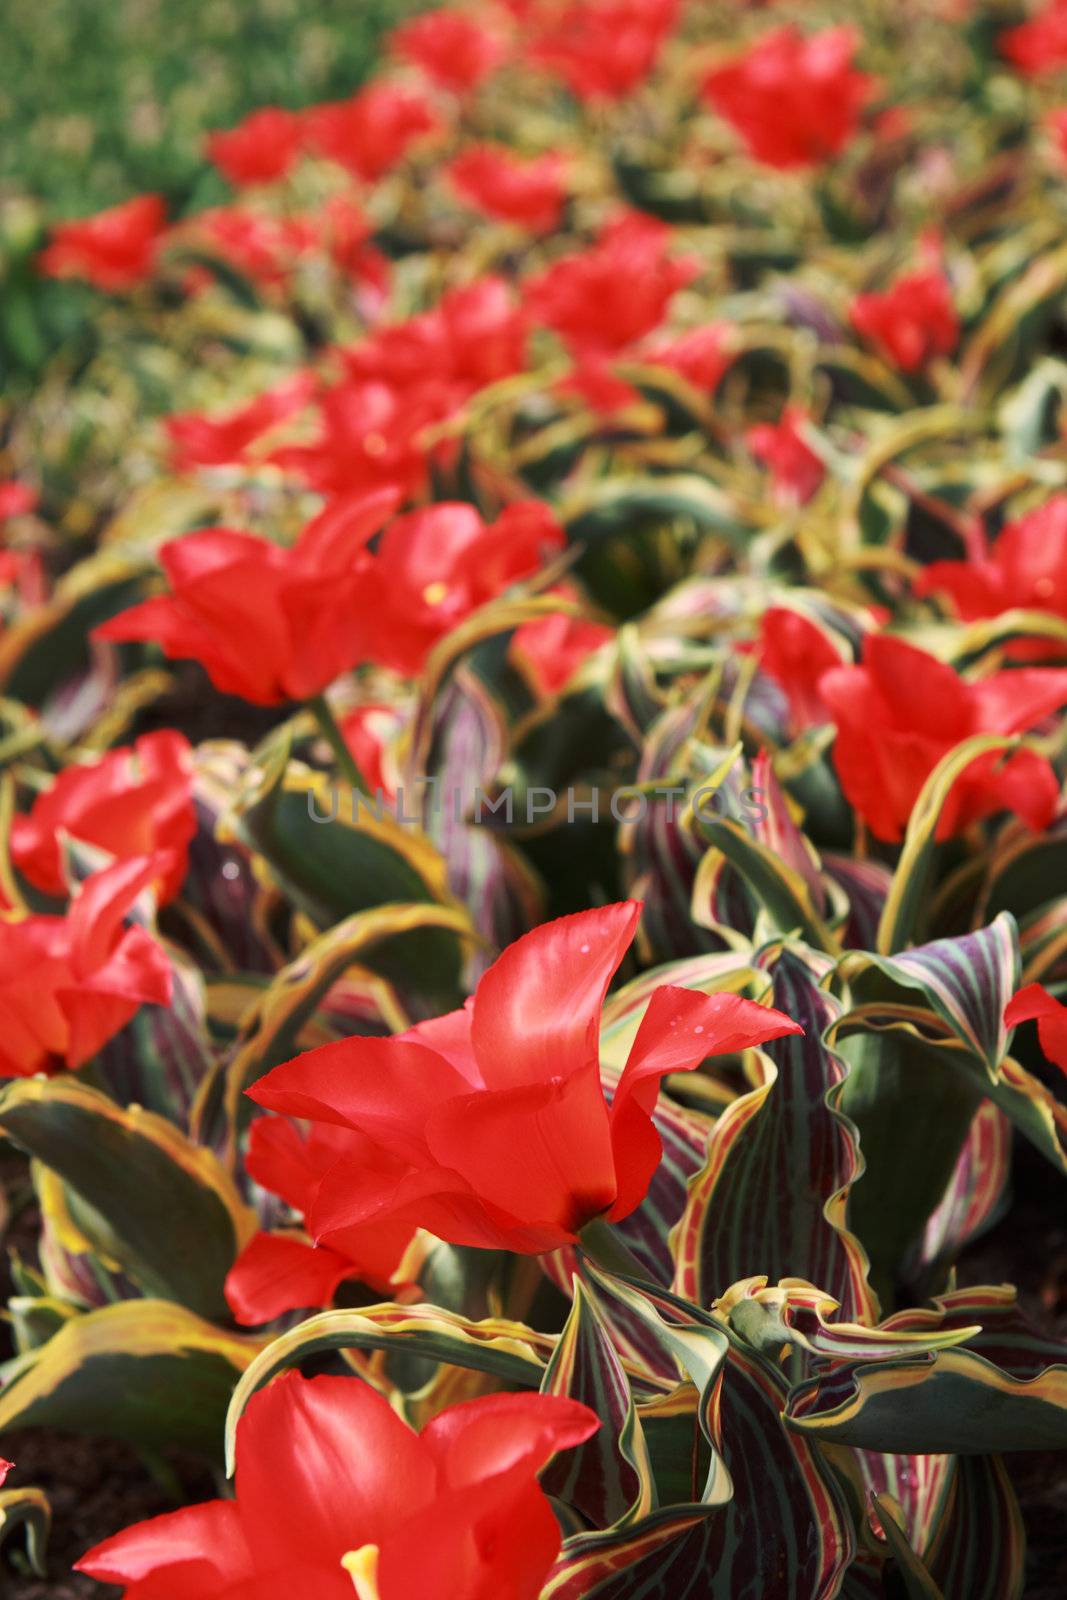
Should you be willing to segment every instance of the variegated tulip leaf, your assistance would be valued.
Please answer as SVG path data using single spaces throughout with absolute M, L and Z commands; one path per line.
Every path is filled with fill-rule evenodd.
M 792 1389 L 785 1414 L 790 1425 L 809 1436 L 887 1454 L 925 1453 L 970 1455 L 1029 1449 L 1067 1448 L 1067 1361 L 1036 1366 L 1027 1361 L 1025 1378 L 996 1362 L 997 1344 L 989 1342 L 990 1356 L 978 1353 L 983 1343 L 981 1334 L 967 1346 L 938 1351 L 918 1360 L 843 1364 Z
M 934 857 L 936 829 L 946 800 L 955 782 L 970 764 L 984 756 L 1004 754 L 1018 746 L 1018 738 L 980 733 L 965 740 L 942 758 L 925 782 L 911 814 L 903 846 L 879 923 L 877 949 L 882 955 L 892 955 L 906 948 L 917 934 Z
M 220 1456 L 226 1407 L 238 1377 L 262 1346 L 262 1340 L 235 1335 L 170 1302 L 148 1299 L 117 1302 L 68 1320 L 47 1343 L 7 1363 L 1 1371 L 0 1433 L 36 1426 L 117 1438 L 152 1448 L 173 1447 L 192 1449 L 212 1459 Z
M 770 949 L 764 957 L 772 982 L 769 1003 L 803 1025 L 804 1033 L 772 1041 L 759 1054 L 763 1083 L 728 1107 L 710 1133 L 706 1164 L 691 1184 L 686 1209 L 672 1241 L 676 1257 L 675 1291 L 705 1306 L 738 1281 L 759 1272 L 773 1278 L 802 1277 L 823 1287 L 842 1307 L 846 1320 L 869 1320 L 874 1308 L 861 1247 L 846 1225 L 845 1207 L 862 1167 L 853 1129 L 840 1110 L 842 1087 L 849 1073 L 846 1063 L 822 1041 L 824 1031 L 840 1012 L 837 1003 L 819 986 L 818 972 L 789 946 Z
M 877 954 L 849 956 L 843 966 L 850 977 L 861 971 L 869 962 L 894 985 L 918 992 L 955 1037 L 983 1067 L 991 1080 L 995 1079 L 1007 1048 L 1007 1032 L 1003 1019 L 1005 1007 L 1020 983 L 1019 933 L 1013 915 L 1003 911 L 992 924 L 973 933 L 939 940 L 890 956 Z M 856 994 L 864 995 L 861 981 Z
M 272 1341 L 252 1363 L 233 1392 L 226 1432 L 228 1459 L 232 1468 L 235 1427 L 251 1395 L 281 1372 L 312 1356 L 327 1351 L 351 1350 L 388 1352 L 397 1348 L 432 1360 L 490 1374 L 513 1386 L 539 1389 L 547 1362 L 556 1346 L 558 1336 L 539 1333 L 519 1323 L 497 1318 L 475 1321 L 433 1306 L 384 1304 L 356 1310 L 341 1309 L 319 1313 Z
M 402 825 L 377 798 L 360 797 L 325 776 L 290 760 L 290 740 L 286 732 L 273 735 L 259 750 L 246 782 L 219 826 L 263 858 L 283 890 L 323 929 L 357 913 L 395 904 L 420 903 L 453 908 L 444 859 L 417 825 Z M 416 932 L 401 957 L 386 948 L 370 964 L 392 981 L 411 983 L 411 972 L 418 971 L 421 1002 L 431 1010 L 446 1010 L 462 1002 L 462 951 L 454 937 L 431 926 Z
M 52 1522 L 52 1509 L 48 1497 L 42 1489 L 30 1486 L 0 1489 L 0 1549 L 8 1545 L 21 1530 L 24 1536 L 27 1562 L 32 1572 L 41 1579 L 46 1577 L 46 1553 Z
M 818 1358 L 836 1361 L 869 1359 L 878 1360 L 917 1354 L 962 1343 L 980 1331 L 978 1324 L 945 1326 L 941 1321 L 923 1329 L 910 1330 L 904 1318 L 899 1328 L 891 1321 L 878 1327 L 852 1322 L 830 1320 L 837 1309 L 836 1301 L 812 1286 L 792 1279 L 770 1288 L 762 1277 L 735 1285 L 714 1303 L 715 1314 L 726 1318 L 739 1340 L 766 1356 L 777 1357 L 787 1345 Z
M 173 1300 L 205 1317 L 229 1317 L 222 1284 L 237 1253 L 255 1229 L 255 1216 L 243 1202 L 233 1181 L 211 1151 L 194 1144 L 170 1122 L 136 1106 L 124 1108 L 71 1075 L 63 1078 L 15 1080 L 0 1093 L 0 1128 L 63 1181 L 73 1224 L 107 1262 L 118 1265 L 149 1294 Z
M 586 1526 L 593 1528 L 621 1527 L 649 1514 L 655 1502 L 650 1462 L 630 1383 L 592 1293 L 575 1278 L 571 1313 L 547 1364 L 541 1384 L 541 1393 L 566 1396 L 590 1406 L 601 1419 L 601 1428 L 581 1446 L 556 1456 L 540 1477 L 545 1491 L 580 1514 Z
M 713 1508 L 706 1518 L 679 1528 L 673 1538 L 660 1538 L 665 1524 L 656 1517 L 632 1525 L 609 1540 L 588 1536 L 568 1539 L 545 1593 L 557 1600 L 626 1600 L 639 1593 L 660 1600 L 732 1600 L 747 1592 L 767 1600 L 793 1600 L 799 1595 L 825 1600 L 835 1594 L 854 1551 L 851 1523 L 844 1495 L 814 1449 L 799 1450 L 781 1418 L 787 1387 L 775 1367 L 730 1337 L 722 1325 L 673 1296 L 657 1292 L 648 1294 L 598 1273 L 598 1282 L 646 1316 L 699 1391 L 698 1415 L 713 1447 L 712 1467 L 701 1503 Z M 693 1508 L 679 1505 L 674 1512 L 687 1520 Z
M 837 1103 L 858 1131 L 864 1167 L 848 1198 L 848 1223 L 862 1242 L 870 1263 L 870 1279 L 886 1312 L 894 1307 L 900 1282 L 919 1259 L 926 1227 L 942 1202 L 966 1144 L 976 1113 L 989 1086 L 984 1071 L 957 1065 L 961 1053 L 933 1046 L 912 1030 L 856 1033 L 837 1040 L 837 1047 L 850 1066 Z

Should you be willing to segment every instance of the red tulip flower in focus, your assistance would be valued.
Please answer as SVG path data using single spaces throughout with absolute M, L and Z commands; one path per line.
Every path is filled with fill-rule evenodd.
M 1067 494 L 1057 494 L 1041 506 L 1005 526 L 985 559 L 935 562 L 926 567 L 915 580 L 912 591 L 919 597 L 947 594 L 960 618 L 965 621 L 997 616 L 1014 609 L 1043 611 L 1067 619 Z M 1014 658 L 1032 659 L 1044 654 L 1063 654 L 1065 646 L 1029 637 L 1015 641 L 1009 647 Z
M 1009 1029 L 1031 1020 L 1036 1021 L 1040 1046 L 1046 1057 L 1063 1072 L 1067 1074 L 1067 1007 L 1057 1000 L 1039 983 L 1032 983 L 1019 990 L 1012 998 L 1005 1009 L 1004 1022 Z
M 357 1253 L 366 1234 L 401 1224 L 422 1226 L 447 1242 L 537 1254 L 573 1242 L 593 1219 L 622 1220 L 640 1204 L 661 1158 L 661 1143 L 651 1116 L 664 1075 L 694 1069 L 709 1054 L 737 1051 L 801 1029 L 786 1016 L 738 997 L 663 986 L 654 992 L 609 1109 L 602 1091 L 599 1056 L 600 1013 L 610 981 L 634 936 L 641 907 L 632 901 L 567 916 L 536 928 L 510 946 L 483 976 L 466 1007 L 388 1039 L 354 1037 L 321 1047 L 273 1070 L 248 1092 L 267 1109 L 362 1132 L 368 1145 L 360 1160 L 340 1159 L 321 1181 L 307 1221 L 318 1243 Z
M 583 1443 L 600 1425 L 595 1413 L 571 1399 L 530 1394 L 493 1395 L 447 1408 L 416 1433 L 394 1412 L 387 1400 L 359 1378 L 322 1376 L 308 1380 L 291 1371 L 252 1397 L 237 1427 L 235 1498 L 186 1507 L 132 1527 L 91 1550 L 75 1567 L 101 1582 L 125 1586 L 126 1600 L 270 1600 L 289 1593 L 296 1600 L 504 1600 L 536 1600 L 561 1544 L 559 1526 L 536 1477 L 555 1452 Z
M 24 1076 L 81 1066 L 131 1019 L 142 1003 L 170 1004 L 171 972 L 165 952 L 141 926 L 124 926 L 124 918 L 145 887 L 167 876 L 172 866 L 165 854 L 121 860 L 86 879 L 73 898 L 66 916 L 32 915 L 16 920 L 0 920 L 0 1076 Z
M 161 196 L 149 193 L 82 220 L 59 224 L 52 229 L 50 242 L 38 257 L 38 268 L 45 276 L 84 279 L 100 289 L 109 292 L 124 292 L 150 277 L 155 268 L 166 225 L 165 205 Z
M 312 107 L 305 115 L 308 145 L 366 183 L 376 183 L 399 163 L 417 140 L 437 130 L 440 122 L 423 95 L 385 83 L 372 83 L 348 100 Z
M 659 327 L 675 294 L 697 275 L 700 265 L 692 258 L 671 256 L 672 230 L 660 222 L 632 212 L 605 228 L 594 246 L 583 252 L 566 256 L 523 284 L 524 303 L 533 321 L 554 330 L 576 357 L 611 357 Z
M 216 131 L 208 135 L 205 148 L 209 159 L 235 187 L 277 181 L 290 171 L 299 155 L 303 140 L 303 119 L 298 115 L 279 107 L 265 107 L 252 113 L 233 129 Z
M 1067 670 L 1028 668 L 998 672 L 974 683 L 961 679 L 952 668 L 897 637 L 868 635 L 861 665 L 837 667 L 821 677 L 818 688 L 838 728 L 832 758 L 846 796 L 879 839 L 900 841 L 924 783 L 942 757 L 971 735 L 986 733 L 1013 735 L 1033 728 L 1067 702 Z M 1011 811 L 1037 830 L 1046 827 L 1054 814 L 1060 785 L 1049 762 L 1032 750 L 1020 749 L 1004 760 L 994 753 L 970 763 L 953 786 L 940 817 L 936 836 L 942 839 L 993 813 Z
M 998 43 L 1001 54 L 1025 75 L 1036 77 L 1060 70 L 1067 65 L 1067 0 L 1051 0 L 1044 10 L 1026 22 L 1003 32 L 999 37 Z
M 785 407 L 778 424 L 759 424 L 746 431 L 745 442 L 752 455 L 770 470 L 775 501 L 784 507 L 804 505 L 814 497 L 826 475 L 826 468 L 822 460 L 808 445 L 801 431 L 802 425 L 810 420 L 801 408 Z
M 874 81 L 851 65 L 858 41 L 853 29 L 839 26 L 806 36 L 790 24 L 769 33 L 736 59 L 712 71 L 703 84 L 703 93 L 713 108 L 738 134 L 751 157 L 781 171 L 819 165 L 839 155 L 855 134 L 862 109 L 870 97 Z
M 272 429 L 296 415 L 307 405 L 315 391 L 316 383 L 313 374 L 300 372 L 240 407 L 220 415 L 197 413 L 176 414 L 163 419 L 172 447 L 172 461 L 175 471 L 182 473 L 205 467 L 228 466 L 240 463 L 251 446 Z
M 913 372 L 926 365 L 933 357 L 950 355 L 959 341 L 959 324 L 948 283 L 941 271 L 929 268 L 900 276 L 887 292 L 862 294 L 853 299 L 849 314 L 852 327 L 879 349 L 886 359 L 903 371 Z
M 391 33 L 390 46 L 396 56 L 421 70 L 437 87 L 461 95 L 469 93 L 490 77 L 507 57 L 508 48 L 501 36 L 458 11 L 442 9 L 417 16 Z
M 386 1294 L 397 1285 L 396 1275 L 416 1230 L 403 1222 L 363 1234 L 352 1251 L 316 1246 L 292 1233 L 259 1232 L 245 1245 L 226 1278 L 225 1295 L 238 1323 L 255 1327 L 291 1310 L 329 1306 L 341 1281 L 354 1278 Z M 370 1147 L 365 1136 L 350 1129 L 317 1123 L 305 1136 L 289 1118 L 263 1117 L 253 1123 L 245 1165 L 249 1176 L 264 1189 L 281 1197 L 302 1217 L 311 1210 L 320 1181 L 339 1160 L 358 1162 Z
M 366 547 L 399 504 L 399 493 L 385 489 L 335 502 L 307 525 L 294 547 L 283 548 L 247 532 L 219 527 L 191 533 L 163 545 L 159 555 L 171 592 L 139 604 L 96 629 L 96 636 L 115 641 L 155 641 L 167 656 L 200 660 L 218 690 L 263 705 L 312 698 L 367 655 L 371 622 L 366 601 L 372 558 Z
M 462 198 L 486 216 L 537 232 L 551 231 L 559 225 L 565 194 L 562 180 L 563 162 L 558 155 L 551 153 L 523 160 L 505 148 L 487 144 L 471 145 L 450 162 L 446 170 L 450 183 Z
M 174 730 L 162 730 L 141 736 L 134 745 L 113 750 L 91 763 L 68 766 L 57 775 L 50 788 L 37 796 L 29 814 L 12 818 L 9 849 L 15 866 L 31 884 L 51 895 L 66 895 L 67 887 L 62 868 L 61 832 L 107 851 L 119 860 L 167 851 L 170 866 L 157 891 L 161 904 L 178 894 L 186 871 L 188 846 L 197 826 L 192 796 L 192 750 L 185 736 Z
M 420 671 L 431 648 L 477 608 L 535 571 L 565 547 L 565 534 L 547 506 L 531 500 L 508 506 L 493 524 L 486 524 L 472 505 L 444 501 L 396 519 L 382 537 L 376 558 L 377 595 L 372 607 L 376 624 L 371 659 L 410 677 Z
M 543 67 L 560 78 L 579 100 L 591 102 L 620 100 L 638 88 L 651 75 L 666 41 L 676 27 L 680 11 L 679 0 L 577 0 L 551 10 L 542 25 L 535 24 L 524 58 L 532 65 Z

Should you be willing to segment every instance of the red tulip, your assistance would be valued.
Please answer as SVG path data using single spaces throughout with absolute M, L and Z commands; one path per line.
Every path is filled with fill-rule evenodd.
M 665 42 L 676 27 L 680 11 L 679 0 L 578 0 L 550 12 L 543 23 L 534 22 L 534 31 L 525 55 L 530 64 L 543 66 L 561 78 L 576 97 L 584 101 L 618 100 L 630 94 L 646 80 L 655 66 Z
M 232 129 L 212 132 L 205 141 L 208 158 L 234 186 L 271 182 L 284 177 L 291 169 L 299 154 L 303 138 L 303 119 L 296 114 L 278 107 L 265 107 L 250 114 Z
M 489 217 L 521 226 L 535 232 L 548 232 L 559 226 L 565 195 L 562 179 L 563 161 L 558 155 L 551 153 L 523 160 L 505 148 L 486 144 L 470 146 L 450 162 L 445 170 L 450 182 L 462 198 Z
M 450 412 L 454 394 L 433 377 L 410 391 L 389 381 L 358 379 L 344 381 L 325 391 L 318 404 L 318 432 L 310 443 L 280 446 L 271 452 L 267 460 L 299 475 L 318 492 L 330 496 L 359 495 L 394 488 L 406 499 L 420 492 L 428 481 L 430 450 L 422 441 L 426 430 Z
M 286 549 L 246 532 L 218 527 L 191 533 L 163 545 L 159 556 L 172 591 L 133 607 L 95 630 L 100 638 L 157 642 L 167 656 L 199 660 L 219 690 L 265 706 L 314 696 L 366 656 L 372 618 L 365 603 L 372 559 L 365 546 L 400 503 L 396 489 L 384 490 L 337 502 L 309 523 L 294 546 Z
M 706 77 L 702 90 L 716 112 L 729 123 L 756 161 L 784 170 L 820 164 L 838 155 L 854 136 L 863 106 L 872 94 L 873 80 L 851 65 L 858 41 L 853 29 L 839 26 L 806 36 L 790 24 L 766 34 L 744 53 Z
M 367 183 L 375 183 L 400 162 L 417 140 L 438 130 L 438 118 L 426 100 L 417 93 L 385 83 L 372 83 L 348 100 L 313 107 L 304 115 L 309 145 Z
M 351 710 L 341 721 L 342 735 L 370 792 L 381 795 L 391 800 L 395 798 L 399 777 L 395 750 L 396 744 L 410 717 L 397 704 L 365 703 Z
M 546 558 L 565 548 L 565 535 L 548 507 L 537 501 L 519 502 L 507 507 L 493 524 L 486 524 L 472 505 L 443 502 L 398 518 L 385 532 L 379 546 L 375 572 L 379 588 L 373 607 L 375 630 L 370 656 L 378 663 L 410 676 L 419 671 L 433 645 L 476 609 L 514 583 L 538 570 Z
M 614 635 L 614 630 L 606 625 L 582 618 L 559 613 L 542 617 L 523 624 L 516 631 L 511 641 L 510 652 L 533 683 L 538 694 L 545 697 L 557 694 L 564 688 L 584 661 Z
M 432 310 L 376 330 L 371 336 L 341 353 L 349 376 L 321 397 L 319 436 L 309 444 L 278 449 L 270 459 L 302 474 L 313 487 L 326 494 L 350 493 L 394 483 L 410 496 L 425 488 L 431 460 L 447 459 L 454 445 L 432 446 L 423 438 L 429 428 L 452 417 L 478 389 L 523 369 L 526 358 L 527 322 L 504 279 L 488 277 L 447 293 Z
M 1058 1001 L 1039 983 L 1031 983 L 1017 992 L 1008 1003 L 1004 1015 L 1005 1027 L 1013 1028 L 1026 1021 L 1036 1020 L 1040 1046 L 1046 1057 L 1063 1072 L 1067 1073 L 1067 1007 Z
M 134 745 L 116 748 L 92 763 L 69 766 L 59 773 L 49 789 L 38 795 L 28 815 L 16 815 L 11 826 L 10 851 L 13 862 L 29 883 L 51 895 L 66 895 L 60 833 L 101 848 L 120 860 L 166 851 L 170 859 L 167 874 L 158 887 L 160 902 L 172 899 L 180 890 L 187 866 L 188 846 L 197 826 L 192 797 L 192 750 L 185 736 L 174 730 L 162 730 L 139 737 Z
M 75 1567 L 102 1582 L 125 1585 L 126 1600 L 257 1600 L 289 1594 L 305 1600 L 489 1600 L 536 1600 L 561 1543 L 560 1530 L 536 1476 L 555 1452 L 576 1446 L 596 1431 L 600 1421 L 587 1407 L 562 1397 L 500 1394 L 449 1407 L 416 1434 L 375 1390 L 354 1376 L 304 1378 L 292 1371 L 252 1397 L 237 1429 L 235 1498 L 184 1508 L 132 1527 L 88 1552 Z
M 832 720 L 830 711 L 820 691 L 820 682 L 826 672 L 843 664 L 842 658 L 825 631 L 792 608 L 771 606 L 762 615 L 759 647 L 761 667 L 779 685 L 788 699 L 793 727 L 797 733 Z
M 5 482 L 0 482 L 0 522 L 15 517 L 32 513 L 38 505 L 38 494 L 32 487 L 16 480 L 10 480 Z
M 731 330 L 728 324 L 712 323 L 677 335 L 659 336 L 634 353 L 634 359 L 647 364 L 664 367 L 678 373 L 700 392 L 709 393 L 715 390 L 734 359 L 734 352 L 731 348 Z
M 1067 494 L 1059 494 L 1004 527 L 987 558 L 975 560 L 940 561 L 929 564 L 917 577 L 912 588 L 919 598 L 942 592 L 950 597 L 958 616 L 965 621 L 996 616 L 1013 609 L 1044 611 L 1067 619 Z M 1025 639 L 1011 644 L 1012 657 L 1019 659 L 1064 652 L 1055 642 Z
M 38 269 L 47 276 L 83 278 L 105 291 L 124 291 L 147 279 L 154 270 L 166 225 L 165 205 L 160 195 L 147 194 L 83 219 L 60 224 L 51 229 L 51 241 L 38 257 Z
M 239 463 L 253 444 L 276 426 L 294 416 L 307 405 L 315 391 L 317 381 L 310 372 L 298 372 L 275 387 L 260 394 L 243 406 L 219 415 L 193 412 L 173 415 L 163 419 L 172 447 L 172 462 L 175 472 L 184 473 L 203 467 L 227 466 Z
M 852 301 L 849 314 L 853 327 L 881 350 L 888 360 L 904 371 L 911 372 L 923 367 L 934 357 L 948 355 L 955 349 L 959 336 L 959 325 L 949 286 L 941 272 L 934 270 L 922 270 L 901 276 L 885 293 L 860 294 Z
M 301 217 L 278 217 L 236 206 L 211 208 L 191 216 L 174 236 L 191 243 L 205 254 L 216 254 L 261 289 L 276 290 L 286 288 L 300 259 L 314 250 L 319 242 L 318 226 Z
M 744 440 L 753 456 L 768 467 L 771 473 L 775 501 L 784 506 L 796 506 L 806 504 L 818 490 L 826 475 L 825 464 L 804 439 L 801 427 L 809 420 L 805 412 L 798 407 L 786 406 L 777 424 L 759 424 L 747 430 Z
M 652 997 L 609 1110 L 601 1086 L 598 1041 L 601 1009 L 609 983 L 635 933 L 641 906 L 629 901 L 558 919 L 518 939 L 485 973 L 467 1007 L 390 1039 L 356 1037 L 318 1048 L 274 1070 L 248 1092 L 258 1103 L 277 1112 L 361 1131 L 369 1145 L 361 1160 L 340 1159 L 321 1181 L 307 1224 L 318 1242 L 354 1252 L 383 1225 L 416 1224 L 453 1243 L 537 1254 L 575 1241 L 582 1227 L 597 1216 L 619 1221 L 641 1203 L 661 1156 L 661 1144 L 651 1116 L 664 1074 L 694 1069 L 709 1054 L 742 1049 L 799 1029 L 788 1017 L 730 994 L 711 995 L 664 985 Z
M 81 1066 L 130 1020 L 142 1003 L 170 1004 L 171 971 L 164 951 L 141 926 L 124 926 L 124 917 L 145 886 L 169 874 L 172 865 L 165 854 L 123 859 L 88 878 L 75 894 L 65 917 L 33 915 L 17 920 L 0 920 L 0 1076 L 24 1076 Z
M 390 38 L 391 49 L 399 58 L 419 68 L 438 87 L 459 94 L 469 93 L 492 75 L 507 57 L 508 49 L 502 38 L 470 17 L 456 11 L 443 9 L 422 14 L 392 31 Z
M 1030 76 L 1040 76 L 1060 70 L 1067 64 L 1067 0 L 1052 0 L 1045 10 L 1029 20 L 1000 34 L 998 42 L 1001 53 L 1022 72 Z
M 1067 702 L 1067 671 L 1037 668 L 1000 671 L 974 683 L 960 678 L 953 669 L 899 638 L 876 634 L 866 636 L 862 665 L 835 668 L 821 676 L 818 688 L 838 728 L 832 756 L 844 793 L 877 837 L 891 842 L 901 838 L 923 784 L 941 758 L 969 736 L 980 733 L 1016 734 L 1032 728 Z M 1054 813 L 1060 785 L 1048 760 L 1024 748 L 1002 762 L 995 754 L 969 764 L 954 785 L 938 822 L 937 837 L 942 839 L 995 812 L 1010 810 L 1036 829 L 1046 828 Z
M 256 1327 L 290 1310 L 329 1306 L 341 1282 L 352 1277 L 384 1293 L 395 1287 L 397 1271 L 415 1233 L 411 1225 L 389 1225 L 361 1237 L 354 1252 L 313 1245 L 291 1234 L 258 1232 L 244 1248 L 226 1278 L 225 1293 L 237 1322 Z M 359 1161 L 370 1148 L 365 1136 L 344 1128 L 316 1124 L 305 1137 L 288 1118 L 264 1117 L 253 1123 L 245 1170 L 258 1185 L 284 1199 L 302 1218 L 311 1210 L 320 1181 L 338 1160 Z
M 445 294 L 434 308 L 402 322 L 379 328 L 368 338 L 342 352 L 347 371 L 355 379 L 386 382 L 408 392 L 415 403 L 428 395 L 442 418 L 454 412 L 474 391 L 525 369 L 528 320 L 505 279 L 489 275 Z
M 695 278 L 700 268 L 693 258 L 671 257 L 672 232 L 666 225 L 633 212 L 604 229 L 597 243 L 586 251 L 566 256 L 523 285 L 525 304 L 533 320 L 556 331 L 575 356 L 612 356 L 659 327 L 676 292 Z

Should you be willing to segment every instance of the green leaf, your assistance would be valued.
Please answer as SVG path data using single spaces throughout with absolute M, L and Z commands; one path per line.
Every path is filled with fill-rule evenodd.
M 941 759 L 924 784 L 909 820 L 904 842 L 879 925 L 877 948 L 882 955 L 891 955 L 905 948 L 914 937 L 926 897 L 928 880 L 933 862 L 936 830 L 943 806 L 955 781 L 972 762 L 994 752 L 1005 753 L 1019 746 L 1019 738 L 981 733 L 966 739 Z
M 497 1318 L 474 1322 L 435 1306 L 386 1304 L 358 1310 L 332 1310 L 315 1315 L 270 1343 L 250 1365 L 234 1391 L 226 1427 L 227 1458 L 232 1468 L 236 1426 L 251 1395 L 281 1372 L 321 1352 L 351 1349 L 391 1351 L 397 1348 L 432 1360 L 491 1374 L 510 1385 L 537 1389 L 541 1383 L 546 1363 L 556 1344 L 558 1336 L 539 1333 L 519 1323 Z
M 205 1317 L 229 1318 L 222 1283 L 237 1253 L 255 1229 L 255 1218 L 238 1193 L 235 1184 L 211 1151 L 193 1144 L 172 1123 L 134 1105 L 125 1109 L 72 1076 L 14 1081 L 0 1093 L 0 1128 L 63 1181 L 74 1225 L 106 1259 L 120 1266 L 150 1294 L 178 1302 Z
M 281 887 L 323 929 L 353 915 L 388 905 L 418 903 L 455 908 L 443 858 L 418 827 L 401 825 L 378 800 L 356 796 L 324 775 L 289 760 L 289 731 L 274 735 L 258 750 L 249 776 L 220 826 L 264 858 Z M 461 1003 L 461 951 L 454 936 L 431 926 L 413 933 L 402 951 L 382 949 L 369 964 L 392 982 L 412 984 L 413 973 L 418 973 L 418 994 L 430 1015 Z
M 846 1062 L 823 1042 L 823 1034 L 839 1014 L 839 1004 L 819 987 L 819 965 L 811 966 L 795 949 L 772 947 L 762 958 L 770 968 L 772 986 L 767 1002 L 800 1023 L 805 1032 L 769 1042 L 756 1057 L 763 1082 L 727 1107 L 710 1133 L 705 1167 L 691 1183 L 686 1210 L 672 1240 L 676 1258 L 675 1291 L 704 1306 L 737 1282 L 759 1271 L 774 1279 L 797 1276 L 823 1286 L 844 1308 L 848 1319 L 870 1320 L 875 1311 L 862 1250 L 844 1217 L 850 1191 L 863 1169 L 852 1126 L 841 1113 L 843 1088 L 850 1071 Z
M 655 1502 L 649 1457 L 628 1379 L 592 1293 L 575 1277 L 571 1312 L 540 1383 L 542 1393 L 569 1397 L 592 1408 L 601 1419 L 601 1428 L 584 1444 L 555 1458 L 540 1478 L 545 1491 L 579 1512 L 590 1527 L 602 1528 L 625 1525 L 649 1513 Z
M 46 1550 L 52 1523 L 52 1511 L 50 1502 L 44 1491 L 38 1488 L 27 1486 L 0 1490 L 0 1548 L 6 1545 L 19 1529 L 24 1529 L 27 1559 L 32 1572 L 42 1578 L 46 1577 Z
M 174 1303 L 155 1300 L 122 1301 L 70 1320 L 47 1344 L 6 1364 L 0 1403 L 0 1432 L 39 1427 L 119 1438 L 142 1446 L 190 1448 L 214 1459 L 220 1456 L 226 1407 L 239 1373 L 248 1365 L 263 1341 L 226 1333 Z

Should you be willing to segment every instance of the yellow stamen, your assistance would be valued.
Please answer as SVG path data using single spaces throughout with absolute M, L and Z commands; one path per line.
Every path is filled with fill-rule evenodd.
M 377 1574 L 379 1559 L 379 1547 L 373 1544 L 367 1544 L 342 1556 L 341 1565 L 352 1579 L 357 1600 L 381 1600 L 377 1580 Z

